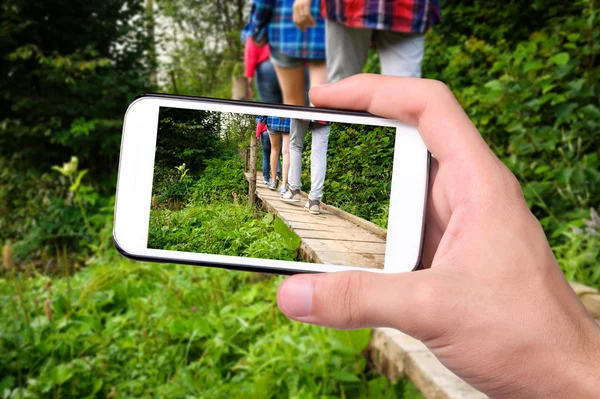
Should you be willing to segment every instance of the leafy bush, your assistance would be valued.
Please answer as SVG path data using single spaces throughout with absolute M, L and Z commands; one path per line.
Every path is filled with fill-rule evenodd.
M 98 251 L 101 247 L 105 249 L 107 242 L 106 231 L 110 229 L 112 215 L 114 204 L 114 197 L 103 197 L 88 183 L 87 170 L 79 170 L 77 157 L 60 167 L 55 166 L 53 171 L 38 176 L 31 169 L 25 174 L 5 168 L 0 175 L 0 179 L 6 184 L 0 185 L 0 213 L 4 216 L 0 221 L 0 228 L 4 233 L 6 238 L 15 242 L 14 249 L 15 262 L 19 264 L 26 262 L 34 262 L 39 266 L 45 266 L 45 262 L 57 256 L 57 252 L 68 251 L 75 259 L 80 255 L 85 256 Z M 21 194 L 12 196 L 18 190 Z M 16 204 L 16 211 L 10 210 Z
M 190 203 L 196 206 L 208 203 L 217 202 L 230 202 L 236 197 L 241 203 L 247 200 L 248 184 L 243 174 L 243 162 L 240 156 L 236 153 L 228 152 L 227 159 L 223 160 L 217 159 L 207 160 L 207 166 L 199 177 L 195 182 L 191 190 Z
M 253 209 L 248 208 L 246 204 L 206 204 L 198 207 L 191 205 L 181 211 L 161 210 L 153 210 L 151 214 L 149 231 L 148 246 L 152 248 L 181 251 L 272 259 L 291 260 L 296 260 L 296 252 L 286 246 L 282 237 L 273 230 L 274 217 L 270 214 L 257 218 Z

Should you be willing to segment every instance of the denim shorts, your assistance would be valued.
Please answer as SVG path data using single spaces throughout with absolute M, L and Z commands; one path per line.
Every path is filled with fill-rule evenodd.
M 291 132 L 286 132 L 282 131 L 274 130 L 268 128 L 267 130 L 270 135 L 288 134 Z
M 302 66 L 309 60 L 293 57 L 288 56 L 280 52 L 271 46 L 270 49 L 270 59 L 272 63 L 276 66 L 283 68 L 294 68 Z

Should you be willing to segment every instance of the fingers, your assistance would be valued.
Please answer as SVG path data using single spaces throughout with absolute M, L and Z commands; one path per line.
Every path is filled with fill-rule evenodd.
M 278 305 L 283 313 L 294 320 L 341 329 L 352 329 L 379 326 L 395 327 L 416 337 L 425 330 L 431 332 L 435 321 L 428 309 L 436 309 L 432 304 L 443 290 L 439 288 L 438 279 L 434 278 L 435 270 L 426 270 L 413 273 L 405 273 L 392 275 L 364 272 L 327 273 L 316 275 L 298 275 L 286 279 L 279 288 L 277 296 Z
M 310 93 L 310 98 L 313 104 L 319 107 L 365 110 L 377 115 L 398 120 L 417 127 L 427 147 L 441 163 L 460 158 L 473 160 L 472 156 L 494 156 L 458 102 L 448 88 L 441 82 L 423 79 L 362 74 L 354 76 L 333 84 L 314 88 Z
M 298 0 L 294 2 L 293 9 L 293 21 L 296 26 L 304 32 L 307 28 L 316 26 L 316 22 L 311 15 L 310 9 L 311 5 L 310 1 L 298 1 Z

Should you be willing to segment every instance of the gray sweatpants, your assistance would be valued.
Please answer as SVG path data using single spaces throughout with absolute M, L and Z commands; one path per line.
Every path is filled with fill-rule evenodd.
M 382 75 L 398 76 L 421 77 L 421 65 L 423 57 L 425 44 L 425 34 L 410 34 L 361 28 L 353 28 L 331 21 L 326 21 L 326 57 L 328 76 L 328 82 L 331 83 L 362 72 L 367 58 L 372 38 L 379 53 Z
M 305 120 L 291 119 L 290 132 L 290 167 L 288 177 L 288 184 L 290 189 L 297 190 L 302 188 L 301 179 L 302 153 L 305 136 L 309 127 L 312 131 L 311 166 L 311 189 L 309 195 L 309 199 L 314 200 L 321 200 L 323 193 L 323 187 L 325 178 L 327 162 L 327 149 L 328 141 L 331 125 L 325 125 Z

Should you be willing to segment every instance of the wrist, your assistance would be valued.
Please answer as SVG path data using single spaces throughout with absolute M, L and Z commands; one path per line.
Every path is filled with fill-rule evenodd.
M 577 382 L 572 384 L 572 389 L 567 382 L 564 394 L 572 397 L 585 398 L 597 398 L 600 392 L 600 327 L 593 320 L 594 325 L 590 327 L 590 331 L 580 344 L 581 348 L 580 360 L 574 366 L 573 376 Z
M 547 360 L 547 367 L 551 367 L 552 371 L 548 370 L 546 380 L 548 384 L 545 397 L 576 398 L 597 398 L 600 391 L 600 328 L 595 321 L 588 316 L 588 320 L 578 327 L 579 334 L 574 334 L 570 340 L 570 344 L 557 349 L 555 353 L 548 353 Z

